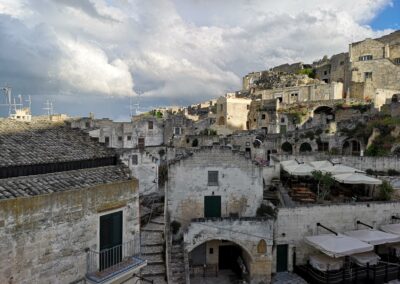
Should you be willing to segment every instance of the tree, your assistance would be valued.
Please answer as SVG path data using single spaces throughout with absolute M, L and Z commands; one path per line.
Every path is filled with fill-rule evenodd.
M 331 173 L 323 173 L 320 171 L 313 171 L 312 174 L 313 178 L 317 181 L 318 181 L 317 190 L 317 197 L 318 201 L 323 201 L 327 197 L 330 192 L 330 187 L 334 184 L 334 180 L 332 177 Z
M 392 196 L 394 192 L 394 190 L 390 183 L 386 181 L 382 181 L 384 182 L 379 186 L 379 195 L 380 199 L 381 199 L 386 201 L 391 200 Z

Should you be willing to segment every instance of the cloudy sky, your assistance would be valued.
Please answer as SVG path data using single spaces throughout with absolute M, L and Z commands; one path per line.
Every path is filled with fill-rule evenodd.
M 46 99 L 53 101 L 56 111 L 76 115 L 87 115 L 91 110 L 99 117 L 126 118 L 129 114 L 129 101 L 137 102 L 137 95 L 141 93 L 140 104 L 144 108 L 166 105 L 186 105 L 219 96 L 228 91 L 240 89 L 242 76 L 252 71 L 263 70 L 282 63 L 299 61 L 310 62 L 323 56 L 346 51 L 350 42 L 388 33 L 399 27 L 399 0 L 309 0 L 305 1 L 293 0 L 145 0 L 0 0 L 0 85 L 12 85 L 14 95 L 32 95 L 33 114 L 44 114 L 43 104 Z

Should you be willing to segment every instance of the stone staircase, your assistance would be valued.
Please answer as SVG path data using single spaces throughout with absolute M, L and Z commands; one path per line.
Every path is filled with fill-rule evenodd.
M 185 267 L 183 251 L 183 244 L 184 243 L 180 242 L 178 243 L 174 243 L 172 244 L 171 253 L 171 262 L 170 266 L 171 274 L 171 283 L 178 284 L 184 284 L 186 283 L 185 274 Z
M 147 266 L 141 270 L 141 274 L 145 279 L 152 280 L 154 284 L 166 284 L 165 278 L 166 272 L 165 266 L 164 245 L 164 214 L 159 216 L 153 217 L 150 221 L 141 228 L 141 246 L 142 258 L 148 261 Z

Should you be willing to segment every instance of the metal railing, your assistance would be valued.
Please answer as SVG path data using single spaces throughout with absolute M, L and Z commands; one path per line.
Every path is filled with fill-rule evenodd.
M 141 256 L 139 241 L 132 240 L 122 244 L 106 249 L 100 251 L 90 250 L 87 251 L 87 274 L 99 273 L 100 274 L 107 274 L 107 271 L 116 272 L 122 269 L 125 269 L 136 264 L 140 260 L 132 258 Z

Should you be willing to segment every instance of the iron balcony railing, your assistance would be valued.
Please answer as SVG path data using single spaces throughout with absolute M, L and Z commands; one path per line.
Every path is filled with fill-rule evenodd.
M 119 245 L 99 251 L 91 250 L 92 249 L 87 250 L 87 278 L 95 282 L 100 282 L 105 280 L 105 279 L 113 277 L 120 273 L 124 272 L 136 267 L 140 267 L 146 264 L 145 260 L 141 259 L 140 244 L 138 241 L 132 240 Z

